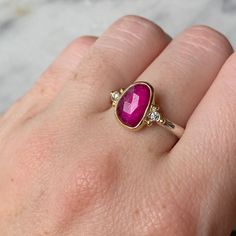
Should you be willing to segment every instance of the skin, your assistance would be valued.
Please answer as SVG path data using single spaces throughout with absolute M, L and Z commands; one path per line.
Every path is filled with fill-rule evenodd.
M 236 57 L 230 44 L 224 36 L 212 29 L 205 26 L 195 26 L 187 29 L 172 40 L 160 27 L 149 21 L 137 16 L 125 16 L 114 23 L 99 39 L 89 36 L 79 38 L 72 42 L 42 75 L 31 91 L 13 105 L 0 119 L 0 233 L 5 236 L 101 236 L 106 235 L 123 236 L 215 235 L 229 235 L 235 222 L 236 212 L 236 119 L 235 115 L 236 103 Z M 143 80 L 151 83 L 157 94 L 157 102 L 162 108 L 164 115 L 178 124 L 186 127 L 185 133 L 180 140 L 161 127 L 153 126 L 134 133 L 121 126 L 115 119 L 109 96 L 110 91 L 127 86 L 137 80 Z

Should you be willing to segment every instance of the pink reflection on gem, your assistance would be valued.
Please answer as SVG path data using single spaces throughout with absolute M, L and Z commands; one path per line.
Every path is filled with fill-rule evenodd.
M 134 93 L 132 97 L 132 101 L 130 102 L 125 101 L 124 103 L 123 110 L 125 112 L 131 115 L 135 110 L 138 106 L 139 98 L 139 96 L 138 95 Z

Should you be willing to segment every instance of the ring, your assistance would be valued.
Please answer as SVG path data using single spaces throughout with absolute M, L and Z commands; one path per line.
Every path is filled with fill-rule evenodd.
M 170 121 L 163 116 L 160 112 L 160 107 L 155 104 L 155 95 L 153 87 L 147 82 L 139 81 L 141 82 L 136 82 L 132 84 L 126 89 L 120 89 L 116 91 L 111 91 L 111 99 L 112 105 L 115 109 L 115 115 L 120 124 L 127 128 L 131 130 L 139 130 L 145 126 L 150 126 L 155 123 L 165 128 L 170 131 L 179 138 L 183 135 L 184 129 L 180 126 Z

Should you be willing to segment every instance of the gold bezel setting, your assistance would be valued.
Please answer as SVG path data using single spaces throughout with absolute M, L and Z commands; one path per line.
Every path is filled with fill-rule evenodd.
M 132 84 L 124 90 L 125 89 L 121 89 L 118 91 L 113 91 L 111 92 L 111 96 L 112 104 L 115 109 L 115 116 L 121 125 L 131 130 L 135 131 L 140 130 L 143 126 L 148 125 L 150 126 L 155 121 L 148 118 L 148 116 L 152 111 L 153 108 L 156 107 L 156 111 L 160 109 L 156 106 L 155 105 L 155 96 L 153 87 L 148 83 L 143 81 L 139 81 Z M 127 91 L 132 87 L 136 85 L 137 84 L 142 84 L 146 85 L 149 89 L 150 93 L 148 104 L 146 109 L 141 120 L 140 121 L 135 127 L 131 127 L 123 123 L 119 118 L 117 114 L 117 106 L 120 100 Z
M 150 126 L 154 123 L 156 123 L 161 126 L 168 130 L 178 137 L 179 138 L 183 135 L 184 131 L 184 128 L 174 123 L 162 116 L 162 113 L 159 112 L 160 109 L 158 105 L 155 104 L 155 99 L 154 88 L 147 82 L 142 81 L 138 81 L 130 85 L 128 88 L 115 91 L 111 91 L 111 97 L 112 105 L 115 109 L 115 116 L 116 118 L 122 126 L 134 131 L 138 130 L 145 126 L 145 125 Z M 138 121 L 140 119 L 140 120 L 138 124 L 134 127 L 130 126 L 126 124 L 120 120 L 119 116 L 122 117 L 122 114 L 118 116 L 117 112 L 118 106 L 119 103 L 122 98 L 130 88 L 136 85 L 137 84 L 145 84 L 149 89 L 150 93 L 148 102 L 144 112 L 141 110 L 139 114 L 137 114 L 136 113 Z M 137 96 L 141 96 L 141 98 L 142 98 L 148 95 L 139 91 L 137 91 Z M 131 117 L 130 124 L 134 121 Z M 146 104 L 147 100 L 144 100 Z M 141 114 L 142 116 L 141 120 L 140 118 Z

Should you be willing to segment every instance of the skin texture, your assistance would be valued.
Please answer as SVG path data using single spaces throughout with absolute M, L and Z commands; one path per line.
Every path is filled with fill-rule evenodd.
M 89 36 L 79 38 L 72 42 L 42 75 L 31 91 L 13 105 L 0 119 L 0 231 L 3 236 L 101 236 L 105 235 L 126 236 L 213 235 L 217 236 L 229 235 L 235 222 L 236 202 L 236 121 L 235 117 L 236 101 L 236 57 L 230 44 L 224 36 L 212 29 L 205 26 L 195 26 L 187 29 L 172 40 L 160 27 L 149 21 L 137 16 L 125 16 L 114 23 L 99 39 Z M 137 80 L 149 81 L 154 87 L 157 94 L 157 102 L 161 107 L 165 116 L 186 128 L 183 137 L 179 140 L 158 125 L 135 132 L 122 128 L 115 119 L 109 97 L 110 91 L 127 86 Z

